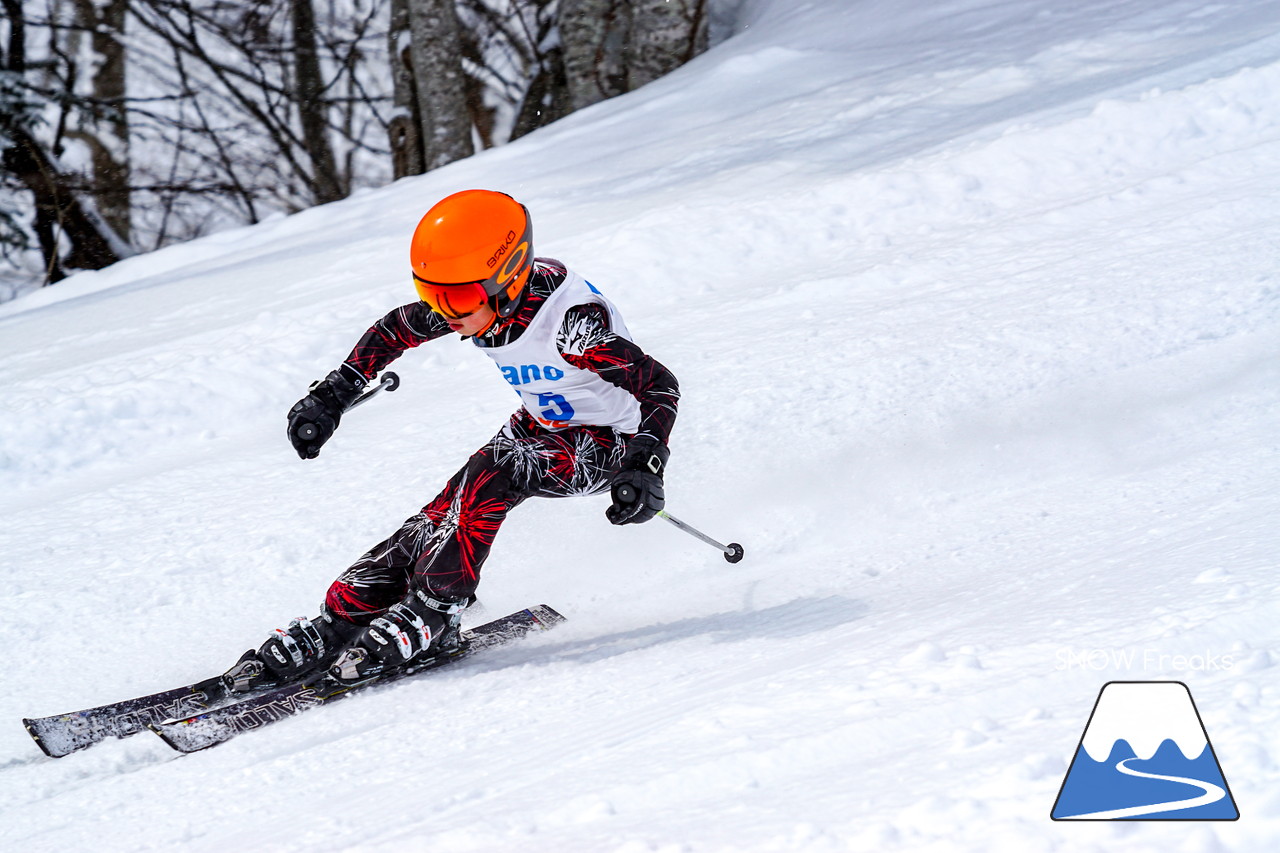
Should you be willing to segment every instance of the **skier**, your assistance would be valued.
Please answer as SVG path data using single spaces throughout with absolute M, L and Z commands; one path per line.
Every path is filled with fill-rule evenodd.
M 339 425 L 342 413 L 376 375 L 405 350 L 455 332 L 489 355 L 524 404 L 421 511 L 351 565 L 330 587 L 317 619 L 297 618 L 246 655 L 223 677 L 229 688 L 240 693 L 292 680 L 326 668 L 339 680 L 355 681 L 437 654 L 458 650 L 461 614 L 473 597 L 492 542 L 508 512 L 530 496 L 557 497 L 612 492 L 607 519 L 616 525 L 650 521 L 664 505 L 663 479 L 679 393 L 675 376 L 634 343 L 617 309 L 591 284 L 558 261 L 533 256 L 531 220 L 526 207 L 504 193 L 470 189 L 445 197 L 427 212 L 413 234 L 410 252 L 413 278 L 420 300 L 391 311 L 364 334 L 346 359 L 288 412 L 288 437 L 302 460 L 315 458 Z

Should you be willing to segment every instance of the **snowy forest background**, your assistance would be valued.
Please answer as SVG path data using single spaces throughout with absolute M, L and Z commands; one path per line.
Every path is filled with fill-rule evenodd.
M 143 0 L 0 0 L 0 138 L 4 166 L 0 186 L 0 302 L 58 280 L 77 269 L 99 269 L 129 255 L 336 200 L 404 176 L 420 174 L 514 139 L 583 107 L 638 88 L 689 61 L 718 36 L 716 4 L 707 0 Z M 720 2 L 719 21 L 741 1 Z

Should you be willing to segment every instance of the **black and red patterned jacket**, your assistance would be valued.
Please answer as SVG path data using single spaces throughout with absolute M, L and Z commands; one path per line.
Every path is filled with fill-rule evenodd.
M 666 445 L 676 417 L 679 389 L 673 374 L 634 343 L 609 331 L 608 311 L 599 304 L 574 306 L 566 314 L 556 341 L 563 357 L 577 368 L 589 370 L 633 395 L 639 401 L 641 418 L 638 435 L 650 435 Z M 400 306 L 373 325 L 361 338 L 344 363 L 370 380 L 406 350 L 455 332 L 422 301 Z M 518 309 L 509 319 L 497 321 L 490 329 L 471 340 L 478 347 L 504 346 L 518 339 L 551 293 L 566 279 L 566 269 L 559 261 L 538 257 Z M 592 333 L 593 345 L 580 354 L 565 351 L 574 334 L 580 340 L 584 330 Z

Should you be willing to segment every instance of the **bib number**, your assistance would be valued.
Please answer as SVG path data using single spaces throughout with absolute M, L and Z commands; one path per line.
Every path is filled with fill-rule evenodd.
M 540 412 L 541 417 L 549 421 L 565 422 L 572 419 L 575 412 L 572 406 L 562 395 L 551 393 L 539 393 L 538 398 L 538 406 L 543 407 Z

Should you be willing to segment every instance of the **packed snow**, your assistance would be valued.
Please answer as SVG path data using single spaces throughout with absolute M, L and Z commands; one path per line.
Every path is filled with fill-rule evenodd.
M 8 601 L 0 625 L 7 673 L 0 708 L 0 823 L 11 850 L 728 851 L 1271 851 L 1280 848 L 1280 192 L 1280 4 L 1243 0 L 808 0 L 722 2 L 730 37 L 671 76 L 472 159 L 325 207 L 131 259 L 0 306 L 0 543 Z M 747 553 L 738 565 L 662 521 L 616 529 L 603 519 L 606 497 L 527 502 L 507 520 L 484 574 L 477 622 L 544 601 L 569 617 L 564 626 L 414 681 L 372 691 L 187 757 L 146 733 L 53 761 L 38 751 L 19 722 L 182 684 L 218 672 L 292 616 L 314 614 L 330 579 L 424 504 L 516 405 L 488 359 L 469 345 L 437 340 L 395 362 L 403 387 L 350 414 L 317 461 L 300 462 L 284 437 L 284 413 L 384 312 L 411 299 L 407 239 L 427 206 L 451 191 L 476 186 L 507 190 L 532 208 L 538 254 L 564 259 L 620 305 L 637 340 L 680 378 L 683 395 L 666 486 L 670 512 Z M 1186 682 L 1241 814 L 1237 822 L 1054 822 L 1048 816 L 1102 684 L 1123 679 Z

